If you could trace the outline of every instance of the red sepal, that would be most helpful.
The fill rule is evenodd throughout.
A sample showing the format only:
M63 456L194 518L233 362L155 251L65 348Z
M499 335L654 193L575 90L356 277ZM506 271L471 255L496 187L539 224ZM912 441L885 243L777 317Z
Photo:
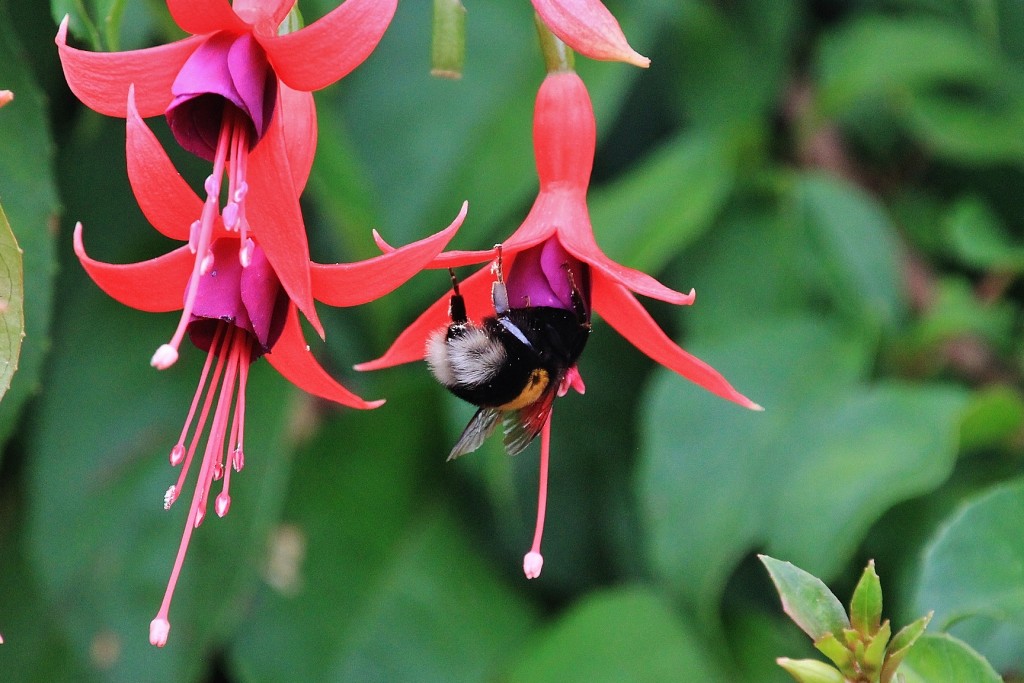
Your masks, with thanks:
M468 202L464 202L459 214L449 226L431 236L371 259L355 263L328 265L313 263L311 269L313 292L316 299L334 307L357 306L379 298L391 292L423 269L448 243L462 224L468 208Z
M324 332L313 303L308 242L284 138L280 126L271 126L263 140L252 151L249 160L247 180L249 187L247 197L248 209L258 241L286 292L322 338Z
M189 239L191 223L200 216L203 203L178 172L155 136L140 118L134 102L133 88L130 88L127 111L126 157L128 174L132 189L141 210L152 225L160 232L171 239L185 241Z
M377 359L356 365L354 369L362 371L377 370L423 359L426 354L426 343L431 334L446 327L450 322L449 312L450 292L433 304L402 332L385 354ZM489 268L483 268L458 284L464 298L469 317L479 324L484 317L495 314L491 298L491 285L493 278ZM510 262L506 261L506 267L510 267Z
M365 60L379 43L395 12L398 0L348 0L317 21L295 32L279 36L256 35L281 81L298 90L308 91L319 90L341 79Z
M734 389L724 377L708 364L685 351L672 341L657 324L650 315L625 288L595 271L592 275L592 286L593 308L608 324L638 349L660 364L717 395L747 408L758 410L763 409Z
M186 245L154 259L132 264L111 264L94 260L85 253L82 238L82 225L77 223L74 234L74 251L87 273L104 292L124 305L147 312L166 312L182 309L185 289L192 273L195 258Z
M346 389L331 377L317 361L306 344L294 304L290 304L282 333L270 351L265 357L281 375L307 393L357 409L370 409L378 407L383 404L383 400L367 401Z
M172 99L171 85L186 60L206 38L195 36L168 44L140 50L120 52L93 52L76 49L66 45L68 17L64 17L55 40L67 83L76 96L88 107L107 116L125 117L128 89L132 82L136 84L136 99L139 113L143 118L163 114Z
M167 0L167 7L172 17L179 27L189 33L196 35L208 34L220 31L227 31L238 34L249 32L249 26L238 17L228 0Z

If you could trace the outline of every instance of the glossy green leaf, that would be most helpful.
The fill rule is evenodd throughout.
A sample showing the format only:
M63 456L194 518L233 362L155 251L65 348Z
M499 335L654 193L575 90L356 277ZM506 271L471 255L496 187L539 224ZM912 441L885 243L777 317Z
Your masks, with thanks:
M464 529L447 508L417 490L422 471L416 462L431 451L422 440L403 440L419 417L421 405L409 391L399 391L389 403L372 414L348 412L332 420L302 452L282 518L270 541L270 558L260 593L231 650L232 668L243 681L342 680L481 680L487 678L525 636L534 620L533 607L512 591L473 547Z
M883 683L890 681L908 654L924 633L932 618L931 612L906 626L896 633L889 645L881 672Z
M962 683L968 681L972 683L1001 683L1003 680L987 661L963 642L947 634L927 634L920 638L908 654L898 673L904 678L905 683Z
M958 416L964 405L964 393L950 387L887 383L863 384L857 345L822 322L797 319L753 326L710 347L693 349L766 407L764 414L750 413L712 398L670 373L660 373L644 400L643 454L638 473L638 490L648 528L648 554L659 577L711 619L726 580L740 558L755 547L786 558L827 580L849 557L867 529L891 505L934 488L948 476L954 462Z
M768 571L777 590L784 610L797 625L815 641L829 635L837 636L845 629L850 627L850 622L841 603L821 580L789 562L783 561L761 554L759 558Z
M736 173L736 142L726 134L703 133L680 136L651 155L642 168L635 169L618 180L595 190L590 201L591 219L602 248L617 261L648 272L659 272L672 256L709 228L732 190ZM686 187L686 192L679 192L680 185ZM643 240L636 239L637 234L645 235Z
M712 682L731 680L710 655L711 651L701 639L699 631L670 609L664 598L646 589L625 587L612 590L593 593L536 636L503 679L515 683L538 683L575 680L597 683L629 680L640 683L673 680L687 680Z
M24 292L23 285L22 252L9 226L6 215L0 206L0 399L4 396L9 388L18 364L24 331Z
M796 188L796 195L801 206L804 223L819 268L823 270L837 304L852 316L865 316L868 323L892 327L904 312L903 286L897 260L898 244L894 227L880 205L870 197L852 185L820 174L801 176Z
M999 670L1024 666L1024 574L1024 549L1019 542L1020 531L1018 522L1024 514L1024 481L1018 480L997 486L973 498L952 514L935 534L924 553L914 595L913 609L919 612L935 610L934 625L962 639L988 658Z
M1001 76L1001 65L996 55L979 39L955 24L920 16L901 20L869 15L847 23L823 42L816 65L819 85L818 102L822 116L839 115L864 97L900 98L918 90L945 85L952 86L966 83L987 85Z
M27 400L40 391L42 366L50 346L49 337L54 272L55 232L58 203L54 186L53 145L47 121L45 97L38 87L19 41L13 33L7 5L0 2L0 54L4 55L0 87L14 92L14 100L0 110L0 138L3 142L0 157L0 199L21 253L23 275L25 340L21 345L18 372L0 406L0 443L5 443L20 423L23 408ZM18 306L13 295L8 311L15 316ZM10 270L11 287L21 276ZM15 255L5 248L5 261Z

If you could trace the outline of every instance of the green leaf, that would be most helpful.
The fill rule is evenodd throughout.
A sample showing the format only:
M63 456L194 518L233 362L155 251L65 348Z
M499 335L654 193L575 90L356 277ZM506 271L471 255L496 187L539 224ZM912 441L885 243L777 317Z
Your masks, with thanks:
M54 182L53 143L47 123L49 119L46 99L36 83L24 51L13 33L8 6L0 2L0 52L3 56L3 82L0 87L12 90L15 99L0 110L0 138L3 142L3 151L0 155L0 200L22 255L24 303L24 340L21 345L18 371L0 406L0 444L4 443L22 422L22 409L27 400L39 392L41 371L50 346L49 330L52 307L56 222L58 203ZM13 315L17 305L8 309Z
M882 670L886 652L886 647L889 642L891 634L891 623L887 620L882 623L880 628L867 644L861 657L862 669L867 673L872 673L877 674Z
M999 272L1017 273L1024 269L1024 246L1012 244L999 218L988 204L978 197L967 197L959 200L952 205L945 220L950 248L961 261L970 267Z
M930 634L922 637L908 655L898 672L904 679L905 683L963 683L967 681L974 683L1001 683L1003 679L999 675L986 660L961 641L947 634Z
M1019 520L1024 518L1024 480L1016 480L993 488L971 499L945 521L924 551L913 603L915 612L934 610L937 627L967 641L1001 670L1024 667L1024 575L1024 549L1020 542Z
M769 573L782 601L783 609L797 625L815 641L822 639L829 634L838 637L850 624L842 604L821 580L789 562L781 561L765 555L758 555Z
M875 569L872 559L865 568L851 598L850 609L850 620L853 628L865 636L872 636L878 631L881 621L883 599L880 581Z
M618 588L590 594L545 630L538 634L517 660L505 679L513 683L538 683L574 680L596 683L621 681L652 682L678 680L715 682L730 680L709 655L710 649L701 639L698 631L670 609L665 598L643 588Z
M6 394L17 367L24 333L24 298L22 264L22 252L10 228L6 215L0 206L0 399Z
M980 389L973 394L964 416L961 431L961 450L966 453L974 453L986 450L997 450L1005 452L1015 452L1017 447L1016 439L1024 426L1024 398L1016 389L1003 385L991 385Z
M932 617L931 612L901 629L893 638L886 655L881 677L882 683L889 681L913 646L924 633Z
M912 385L893 382L862 383L863 350L847 335L821 321L780 319L772 323L749 323L732 337L689 348L730 378L734 385L766 406L765 413L753 414L710 397L671 373L660 370L642 402L642 458L638 466L638 492L647 528L647 550L657 575L712 622L725 581L740 559L754 547L786 557L825 579L835 575L851 555L870 525L895 503L931 490L948 477L955 459L957 421L965 402L964 391L941 385Z
M849 675L856 672L854 653L832 633L829 633L824 636L814 641L814 645L817 650L829 658L840 671L847 675Z
M864 316L870 324L892 327L905 311L902 278L897 260L898 244L894 226L880 205L872 198L851 184L820 174L809 174L800 178L795 190L810 241L835 301L841 309L856 319Z
M736 142L728 134L700 131L683 135L647 156L642 165L614 182L597 188L590 201L592 223L603 249L618 261L647 272L657 272L663 268L673 255L708 229L729 196L735 180L737 159ZM641 233L644 239L635 239Z
M271 555L263 584L247 620L230 647L232 671L243 681L346 680L427 680L472 681L492 678L497 666L525 638L535 619L532 606L516 595L479 554L461 524L445 506L422 494L423 469L418 461L435 450L441 463L444 453L425 442L419 429L423 403L410 391L389 392L389 403L372 414L349 412L331 419L300 455L295 469L315 475L295 477L280 523L270 540Z
M816 64L819 86L817 94L820 115L826 117L838 116L865 97L901 98L912 92L945 85L993 83L1002 75L1002 68L996 54L975 36L950 23L924 17L885 18L878 16L866 16L845 23L839 31L829 34L823 42Z

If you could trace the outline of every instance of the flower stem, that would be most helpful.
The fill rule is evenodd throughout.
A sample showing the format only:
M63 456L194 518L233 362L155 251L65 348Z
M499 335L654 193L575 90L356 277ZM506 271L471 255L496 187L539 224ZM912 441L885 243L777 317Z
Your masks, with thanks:
M431 60L431 76L453 79L461 78L465 57L465 30L466 10L460 0L434 0L433 7Z
M539 15L535 14L535 22L541 51L547 72L551 73L567 71L574 71L574 53L564 42L553 34Z

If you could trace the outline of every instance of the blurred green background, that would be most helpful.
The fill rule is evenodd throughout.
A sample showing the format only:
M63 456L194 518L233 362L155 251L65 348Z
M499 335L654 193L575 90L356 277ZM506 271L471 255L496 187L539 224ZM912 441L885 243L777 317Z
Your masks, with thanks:
M787 681L774 658L815 656L807 640L784 615L757 552L793 562L820 577L845 601L868 558L874 558L896 628L933 609L932 632L948 631L984 655L1009 681L1024 675L1024 421L1022 324L1024 245L1024 2L1009 0L660 0L607 3L651 69L576 59L598 112L599 144L590 201L596 237L612 258L698 295L692 308L644 302L668 332L767 409L762 415L743 410L656 366L599 321L580 365L588 393L560 399L555 410L544 574L531 582L520 573L536 512L537 446L508 459L496 439L454 464L443 461L473 409L446 395L421 364L361 375L350 366L378 356L405 325L450 286L444 271L426 271L385 299L357 309L320 309L328 342L308 336L315 353L346 386L389 403L372 413L340 410L300 394L261 362L250 376L246 469L235 478L231 514L209 520L195 534L173 607L170 643L160 651L147 641L188 510L162 510L162 495L176 475L167 462L198 377L202 354L192 349L168 372L151 370L148 356L171 334L177 318L127 310L103 295L72 257L71 229L82 220L93 256L118 263L151 258L171 246L144 221L129 191L124 161L124 122L85 110L65 87L53 43L57 18L72 10L77 44L94 50L131 49L177 38L162 2L111 0L0 1L0 84L17 98L0 112L0 199L24 253L26 335L19 369L0 407L0 679L15 681ZM321 139L304 206L314 260L349 261L375 255L370 229L403 244L446 226L466 198L471 210L454 248L483 249L509 234L526 213L536 189L530 134L533 99L543 75L529 2L468 2L468 61L460 82L429 78L430 2L405 0L375 54L351 76L317 95ZM307 22L332 8L334 0L301 0ZM204 166L176 153L180 169L199 187Z

